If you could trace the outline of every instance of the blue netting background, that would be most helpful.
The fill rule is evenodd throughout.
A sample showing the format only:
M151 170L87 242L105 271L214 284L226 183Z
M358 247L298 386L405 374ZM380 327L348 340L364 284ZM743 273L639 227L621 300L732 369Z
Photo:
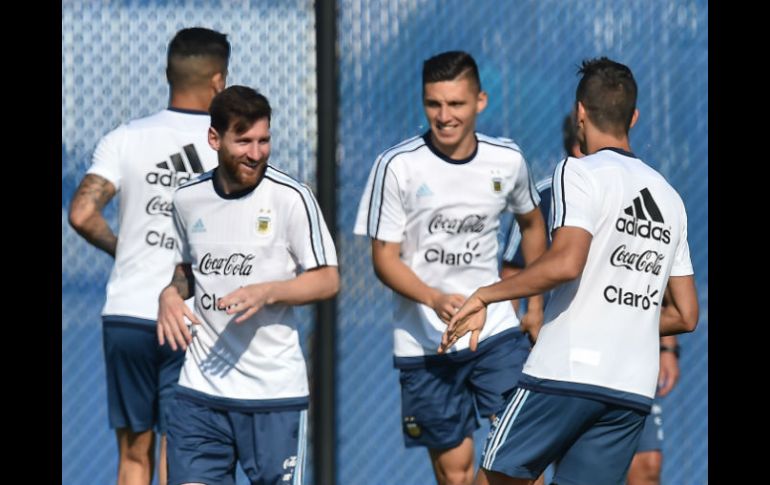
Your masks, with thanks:
M541 0L516 1L339 0L340 105L338 246L343 282L339 300L338 394L338 483L342 485L377 484L417 485L434 482L425 450L406 450L402 445L397 371L392 368L389 293L373 276L367 240L352 236L353 215L374 157L385 148L426 129L420 101L420 72L423 59L447 49L465 49L476 57L491 102L479 119L480 132L513 138L524 150L537 179L547 176L561 154L560 124L574 97L576 67L582 58L605 55L630 65L638 81L640 118L630 137L634 152L663 172L684 198L690 219L690 244L702 306L700 328L693 334L679 337L683 347L681 384L663 401L665 414L664 483L683 485L707 483L708 339L708 97L708 6L706 0L637 2ZM66 224L67 207L99 137L125 120L149 114L166 106L168 92L163 72L167 42L179 28L200 25L228 32L233 48L228 84L247 84L262 90L274 104L272 162L313 185L315 180L315 41L313 3L309 0L261 1L123 1L62 2L62 484L75 485L114 482L117 450L112 432L108 429L99 314L111 259L85 243ZM303 340L311 337L312 315L309 310ZM111 203L106 214L114 224L116 209ZM482 442L486 426L475 435Z

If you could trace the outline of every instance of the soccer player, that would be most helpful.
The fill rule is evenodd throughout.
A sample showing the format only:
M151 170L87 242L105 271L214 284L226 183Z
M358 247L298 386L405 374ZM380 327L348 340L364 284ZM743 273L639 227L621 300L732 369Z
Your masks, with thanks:
M695 330L698 318L698 305L687 241L687 219L683 201L666 180L632 153L627 133L639 117L636 107L637 86L629 67L605 58L583 61L576 96L576 119L580 149L588 155L581 159L570 157L558 164L554 172L552 217L553 243L543 256L517 274L494 285L479 288L453 317L442 339L441 351L446 351L468 332L474 349L486 319L488 304L541 293L555 287L545 312L545 320L515 392L494 425L485 448L477 484L530 484L551 462L558 461L554 482L576 484L622 484L638 443L645 416L649 413L657 385L659 336ZM661 299L668 284L676 319L660 313ZM626 263L653 256L644 264L615 264L621 251Z
M662 468L663 418L662 405L658 398L667 395L677 383L679 376L679 367L678 363L679 349L676 336L660 337L660 366L657 393L650 412L645 419L641 437L629 469L627 485L656 485L660 483ZM511 227L504 253L501 274L503 278L511 276L521 271L525 265L519 243L521 236L515 221ZM562 134L565 153L569 156L580 158L584 156L580 149L577 137L574 114L568 114L563 121ZM550 226L548 216L550 212L552 193L551 179L547 178L538 182L536 186L541 199L540 208L546 221L546 225ZM536 322L542 322L543 313L540 306L532 308L528 305L527 313L522 317L522 321L530 319ZM529 335L535 342L540 326L535 323ZM519 300L513 300L514 308L518 309ZM549 293L545 293L544 304L547 304ZM550 231L546 236L550 246Z
M530 345L509 302L490 306L490 323L481 337L479 353L468 351L468 339L463 339L452 353L438 356L436 350L448 322L475 286L498 282L497 233L501 212L512 209L521 228L525 260L533 261L545 250L544 221L537 207L538 200L525 158L517 145L511 140L486 136L475 131L477 115L487 106L487 95L482 89L476 62L467 52L443 52L423 62L423 106L430 130L384 151L375 161L360 203L354 233L370 237L374 270L380 280L394 291L394 362L400 373L404 440L407 447L427 447L438 484L469 484L473 478L473 431L479 427L477 415L492 418L504 403L504 394L515 386Z
M335 296L339 286L335 247L311 189L268 164L271 148L269 100L249 87L231 86L216 96L210 105L211 126L208 132L209 143L218 155L218 167L179 188L174 195L174 233L179 242L173 280L160 294L158 321L158 342L187 350L169 420L169 484L234 484L236 459L253 485L301 483L305 456L308 386L305 361L299 342L295 306ZM195 295L195 312L184 304L184 299ZM185 317L195 324L189 331Z
M155 460L155 429L165 435L165 412L182 363L183 354L158 345L154 336L158 305L157 295L168 282L168 274L174 269L173 257L177 242L172 234L171 197L176 187L216 165L216 153L208 146L206 135L209 124L208 108L211 98L225 87L230 48L226 35L204 28L187 28L179 31L169 43L166 73L170 89L169 107L153 115L124 124L104 136L96 147L92 164L73 197L68 218L72 227L90 243L115 258L107 289L106 302L102 312L104 349L106 368L109 424L116 432L119 450L118 485L150 484ZM119 203L119 234L113 233L102 213L103 208L117 194ZM165 438L161 437L159 467L160 485L166 484Z

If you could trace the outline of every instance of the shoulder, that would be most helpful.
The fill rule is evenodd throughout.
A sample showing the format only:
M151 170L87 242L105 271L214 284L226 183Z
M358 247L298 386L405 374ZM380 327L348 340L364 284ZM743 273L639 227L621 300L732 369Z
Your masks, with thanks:
M402 158L416 152L421 148L427 146L423 136L414 136L403 141L395 145L390 147L379 154L377 158L377 162L383 162L388 163L398 158Z
M282 195L285 198L296 201L302 200L306 203L315 198L313 193L309 186L308 186L289 174L270 165L268 165L265 172L264 181L273 184Z
M488 146L489 147L503 150L519 156L523 156L523 153L520 147L512 139L504 137L496 137L490 136L480 133L475 134L480 145Z
M206 189L213 190L213 184L203 184L209 181L213 178L214 168L197 176L179 186L174 192L174 196L175 203Z

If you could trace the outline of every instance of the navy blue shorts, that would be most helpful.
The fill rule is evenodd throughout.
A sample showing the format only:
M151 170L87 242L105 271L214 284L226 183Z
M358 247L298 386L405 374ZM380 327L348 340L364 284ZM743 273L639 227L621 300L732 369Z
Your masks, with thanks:
M243 412L219 410L178 396L174 399L173 412L169 415L168 444L168 485L178 485L186 483L203 483L209 485L235 485L236 461L240 462L242 469L251 483L263 485L291 485L303 483L306 443L306 410L263 412Z
M661 451L663 443L662 414L662 407L657 399L653 403L651 413L645 419L641 437L636 452L654 451Z
M505 398L517 385L523 366L531 347L527 336L516 329L480 343L477 353L468 353L468 359L460 361L448 359L427 359L422 367L401 369L400 375L402 406L403 432L406 447L427 447L431 449L447 449L456 447L479 427L478 415L489 418L501 411L505 403Z
M168 407L173 396L185 354L183 350L174 351L167 345L159 346L156 334L156 326L140 319L108 317L103 317L103 342L106 370L109 425L113 428L129 428L136 433L152 429L165 434Z
M504 412L495 420L487 440L481 461L481 467L513 477L534 479L540 475L551 461L559 463L552 481L561 485L623 485L640 437L645 415L636 410L586 398L543 393L520 388L515 391Z

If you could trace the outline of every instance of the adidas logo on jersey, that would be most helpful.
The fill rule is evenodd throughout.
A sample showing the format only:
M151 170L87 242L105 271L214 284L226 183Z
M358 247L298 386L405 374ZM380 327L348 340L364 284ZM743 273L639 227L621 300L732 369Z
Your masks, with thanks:
M170 173L163 173L155 171L148 172L145 178L148 183L152 185L160 185L166 187L177 187L185 183L191 179L194 174L203 173L203 168L199 157L193 144L189 144L183 147L183 151L187 159L189 166L185 163L181 153L177 153L170 155L171 168L168 161L163 161L156 164L157 168L170 171Z
M416 193L417 198L422 197L430 196L434 195L433 193L427 185L426 183L423 183L418 189Z
M633 236L661 241L666 244L670 244L670 230L661 226L664 222L660 209L647 188L640 190L640 195L634 198L631 205L624 209L624 213L632 218L619 217L616 222L616 230Z
M205 226L204 225L201 219L199 218L194 224L191 229L191 233L199 233L206 232Z

